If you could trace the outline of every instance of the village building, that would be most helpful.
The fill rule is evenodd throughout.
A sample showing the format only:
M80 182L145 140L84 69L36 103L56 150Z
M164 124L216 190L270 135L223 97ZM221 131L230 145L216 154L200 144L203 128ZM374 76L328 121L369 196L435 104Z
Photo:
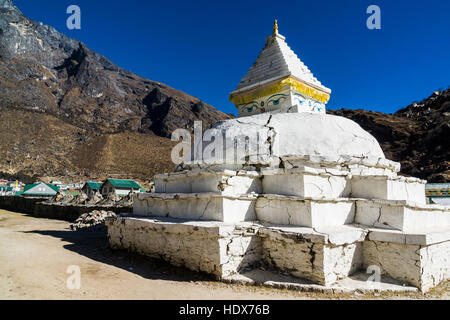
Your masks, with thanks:
M1 185L0 183L0 195L4 196L8 195L17 195L21 194L21 190L22 190L21 186L24 184L18 181L19 180L14 181L10 181L4 182L6 181L5 179Z
M224 137L220 152L203 152L216 149L217 139L195 145L190 159L179 165L174 173L155 175L155 193L142 193L135 195L132 216L122 216L107 220L109 239L112 248L132 250L151 257L162 258L173 264L208 273L222 280L253 283L257 282L275 286L281 274L289 275L289 283L297 286L310 282L322 290L337 290L344 288L367 290L419 290L426 292L450 278L450 207L426 204L424 180L399 175L401 164L386 158L377 140L354 121L346 118L327 114L325 108L331 91L321 84L287 45L276 24L256 62L229 98L238 108L239 118L219 122L208 131L210 137ZM373 272L379 276L377 282L366 281ZM277 285L286 285L285 277Z
M101 182L86 182L82 188L82 192L83 192L90 197L91 197L98 192L100 192L100 189L103 183Z
M49 198L54 196L59 192L59 188L50 184L46 184L41 182L41 183L32 184L24 186L24 190L22 196L25 197L36 197Z
M101 185L100 189L100 193L105 197L114 192L117 196L122 197L128 196L131 193L138 193L144 190L137 182L133 180L129 180L115 179L109 178Z
M14 193L14 189L13 187L1 186L0 187L0 196L4 196L13 195Z
M426 187L426 191L427 203L432 204L437 204L441 205L450 206L450 183L437 183L433 184L427 184Z

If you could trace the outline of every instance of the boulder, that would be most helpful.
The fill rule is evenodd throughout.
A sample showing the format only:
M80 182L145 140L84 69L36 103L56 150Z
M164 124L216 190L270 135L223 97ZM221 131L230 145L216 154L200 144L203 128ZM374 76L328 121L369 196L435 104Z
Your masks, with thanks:
M102 211L95 210L95 211L81 215L74 223L69 226L72 231L78 231L99 232L106 232L105 219L115 217L117 216L114 212Z

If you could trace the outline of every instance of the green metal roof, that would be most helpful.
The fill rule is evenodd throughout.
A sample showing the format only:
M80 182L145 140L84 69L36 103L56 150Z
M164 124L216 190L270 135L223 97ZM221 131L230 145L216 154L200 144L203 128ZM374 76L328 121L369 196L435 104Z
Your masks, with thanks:
M99 182L87 182L87 183L92 190L99 190L101 187L103 183Z
M139 190L142 188L136 181L132 180L111 179L106 179L108 180L104 183L109 182L113 187L118 188L135 189Z
M49 184L46 185L48 186L52 189L57 192L59 192L59 187Z
M37 186L39 184L28 184L30 185L26 185L24 188L24 192L26 192L31 189Z
M24 189L24 193L26 193L31 189L37 186L42 183L37 183L39 184L30 184L25 186ZM46 184L47 186L56 192L59 192L59 188L56 186L50 184Z

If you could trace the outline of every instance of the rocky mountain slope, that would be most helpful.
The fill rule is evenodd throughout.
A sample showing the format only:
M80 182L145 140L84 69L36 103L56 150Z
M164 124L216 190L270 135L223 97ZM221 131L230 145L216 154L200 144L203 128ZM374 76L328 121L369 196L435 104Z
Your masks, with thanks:
M380 143L388 158L402 163L402 174L423 178L431 182L450 182L450 89L440 92L436 92L428 98L420 102L414 103L392 115L362 110L354 110L344 109L336 111L329 110L329 113L346 117L358 122L361 126L375 136Z
M10 0L0 0L0 123L4 135L0 150L0 173L12 175L31 176L49 175L56 176L65 174L76 176L82 170L88 175L100 174L104 169L97 166L98 172L89 171L79 160L83 158L79 153L73 163L69 161L72 149L102 155L105 148L122 133L142 134L138 138L148 146L134 146L145 151L146 166L134 171L123 167L117 162L118 174L151 174L162 162L167 163L170 158L163 160L150 146L159 145L163 137L170 137L172 131L178 128L192 129L194 120L202 120L205 126L230 117L196 98L163 84L140 77L117 66L106 58L92 51L79 41L67 37L49 26L29 20L15 6ZM92 154L88 156L99 165L103 159L94 159ZM132 150L128 150L130 159L135 159ZM90 161L88 168L96 167ZM170 140L163 143L169 145ZM128 146L122 146L122 151ZM24 156L29 161L23 161Z

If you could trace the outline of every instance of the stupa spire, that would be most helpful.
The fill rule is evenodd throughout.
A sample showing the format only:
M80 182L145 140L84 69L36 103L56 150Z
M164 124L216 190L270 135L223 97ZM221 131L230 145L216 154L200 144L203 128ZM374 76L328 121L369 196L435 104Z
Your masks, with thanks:
M277 35L278 33L278 29L279 31L278 26L278 22L279 21L275 20L273 30L273 35Z
M255 114L269 112L273 113L280 112L312 112L325 113L325 106L330 98L331 91L320 82L285 42L286 38L279 34L278 21L275 19L272 35L267 39L266 44L253 65L235 90L231 93L230 100L239 108L239 116L250 116Z

